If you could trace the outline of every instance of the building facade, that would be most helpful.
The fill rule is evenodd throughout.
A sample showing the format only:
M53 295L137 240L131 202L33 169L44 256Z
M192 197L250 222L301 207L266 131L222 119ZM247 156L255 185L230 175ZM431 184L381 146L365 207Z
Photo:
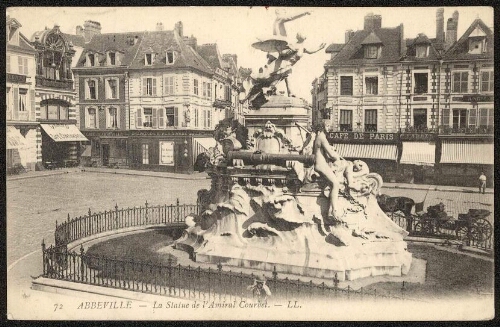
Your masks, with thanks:
M326 70L327 99L326 110L317 99L323 98L318 78L313 93L315 110L332 125L330 141L336 145L342 156L366 159L373 171L381 172L384 178L392 181L462 185L475 185L481 171L488 172L492 181L493 157L493 33L480 19L476 19L463 36L457 41L458 12L453 13L444 30L444 11L441 7L436 13L436 37L431 39L424 34L419 34L413 38L405 39L403 33L403 24L395 28L381 28L381 16L369 14L365 17L364 29L360 31L346 31L344 44L331 44L326 50L333 56L325 65ZM385 141L385 146L372 146L369 150L361 150L369 144L375 145Z
M35 100L37 115L37 120L40 124L41 130L41 161L45 168L62 167L77 165L79 158L78 151L81 143L88 141L80 132L77 127L76 95L71 68L75 51L72 43L67 40L57 25L53 28L37 32L31 37L31 41L36 51L36 69Z
M6 158L7 173L16 169L35 170L41 162L41 134L39 125L37 121L38 110L35 104L35 90L36 52L27 39L20 31L22 25L14 18L7 17L6 32L6 123L7 127Z

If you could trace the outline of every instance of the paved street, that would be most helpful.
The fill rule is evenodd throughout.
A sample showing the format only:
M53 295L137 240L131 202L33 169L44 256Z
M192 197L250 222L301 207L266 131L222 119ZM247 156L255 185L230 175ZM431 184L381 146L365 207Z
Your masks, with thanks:
M7 267L16 260L27 254L39 249L43 237L48 245L54 242L53 236L56 220L60 222L67 219L69 213L71 218L86 214L89 208L93 211L102 211L112 209L116 203L120 207L144 206L146 199L151 205L175 203L177 197L181 203L196 203L196 190L210 187L210 180L186 180L124 175L102 174L87 172L72 172L72 173L43 177L7 181Z

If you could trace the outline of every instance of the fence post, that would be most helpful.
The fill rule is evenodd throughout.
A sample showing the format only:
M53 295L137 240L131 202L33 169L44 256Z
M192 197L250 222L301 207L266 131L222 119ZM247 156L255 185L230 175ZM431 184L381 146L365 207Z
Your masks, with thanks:
M179 202L179 198L177 198L176 203L176 210L177 214L176 215L176 222L179 222L180 220L180 215Z
M115 228L119 227L118 226L118 207L116 202L115 204Z
M278 273L276 269L276 266L274 265L272 273L273 279L274 288L273 291L274 292L276 293L277 289L277 279Z
M147 226L148 222L148 203L146 199L145 206L145 223Z
M404 282L403 280L401 289L403 301L405 298L405 291L406 293L405 280Z
M85 273L84 266L84 249L82 244L81 243L80 250L80 263L81 261L80 268L81 272L80 270L81 275L80 280L83 281L84 279L84 271Z
M43 275L45 278L46 274L46 259L45 254L46 256L45 250L46 252L46 246L43 238L42 240L41 246L42 248L42 257L43 271Z

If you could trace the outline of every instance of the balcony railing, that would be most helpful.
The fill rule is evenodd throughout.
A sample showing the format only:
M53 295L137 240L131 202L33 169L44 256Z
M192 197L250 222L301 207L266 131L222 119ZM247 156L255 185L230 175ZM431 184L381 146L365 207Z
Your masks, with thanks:
M436 133L439 131L435 128L430 128L423 126L408 126L400 131L403 133Z
M494 126L490 126L468 127L455 127L441 126L439 129L439 133L445 135L462 134L475 135L473 134L480 135L493 135L494 133Z
M69 90L73 89L73 81L71 80L52 80L44 78L45 77L36 76L36 86L45 87L49 87L61 89Z
M416 86L414 89L414 93L417 94L423 94L428 93L428 89L426 85L422 85L424 86Z
M216 99L213 104L214 107L223 109L231 106L231 101L227 100Z

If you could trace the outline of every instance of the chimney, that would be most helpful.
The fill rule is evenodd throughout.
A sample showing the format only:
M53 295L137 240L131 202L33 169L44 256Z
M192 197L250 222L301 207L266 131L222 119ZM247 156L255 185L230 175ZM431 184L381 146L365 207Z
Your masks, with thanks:
M95 21L87 20L84 24L84 34L85 42L90 42L94 35L99 34L101 34L101 25L100 23Z
M350 40L354 33L353 30L349 29L350 30L346 30L345 33L345 43L347 44Z
M365 16L364 21L364 30L367 31L373 31L374 29L374 17L373 13L369 13Z
M442 8L438 8L436 12L436 41L439 43L444 43L445 38L444 29L444 9Z
M162 31L164 30L162 22L158 22L156 25L156 31Z
M183 39L185 44L189 46L195 50L196 52L197 50L197 39L194 37L193 36L189 37L184 36Z
M175 28L174 28L176 32L177 32L180 37L183 37L183 25L181 21L180 21L175 24Z
M84 31L82 27L83 26L78 25L77 27L76 25L76 35L80 36L84 36Z
M378 30L381 29L382 21L382 16L380 15L373 15L373 28L374 30Z
M445 39L446 49L447 49L453 44L457 41L457 23L453 18L449 18L447 22L446 41Z

